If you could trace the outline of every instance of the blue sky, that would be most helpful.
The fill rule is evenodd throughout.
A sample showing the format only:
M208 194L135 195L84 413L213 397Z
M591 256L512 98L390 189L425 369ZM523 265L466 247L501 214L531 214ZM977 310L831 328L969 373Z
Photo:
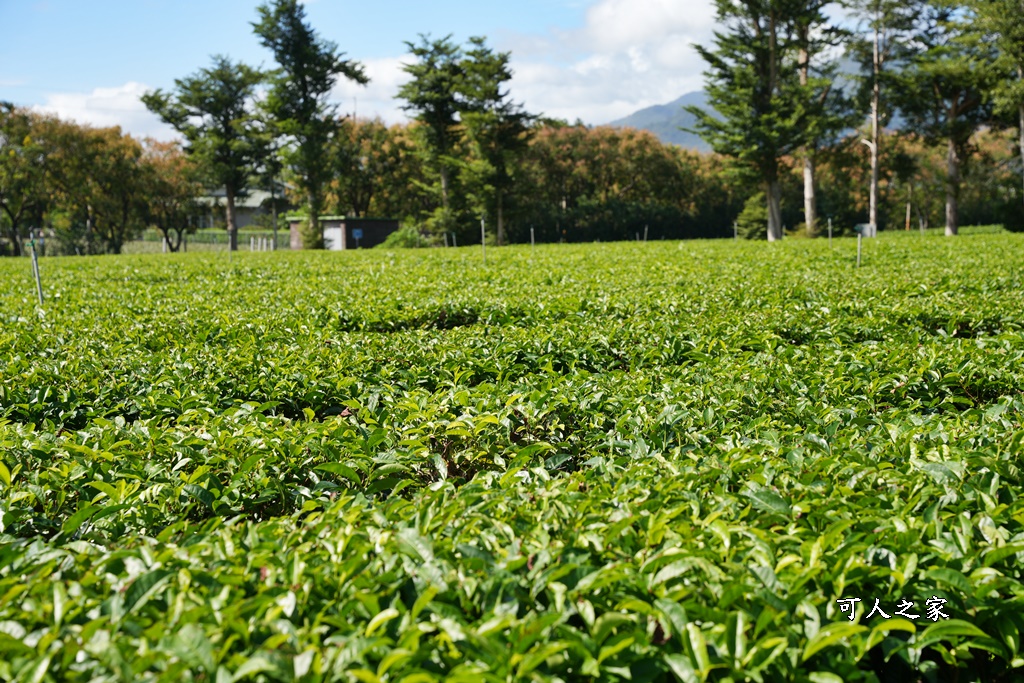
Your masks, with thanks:
M460 43L472 35L485 35L495 48L511 51L515 76L511 84L512 95L533 112L599 124L700 88L702 65L691 44L710 40L713 13L710 0L520 0L516 3L455 0L307 0L308 18L321 35L337 43L349 58L364 62L372 82L366 89L342 82L333 93L342 110L397 121L404 118L393 96L403 79L404 42L426 32L438 37L451 33ZM249 25L256 19L256 0L0 0L0 26L5 27L0 45L0 98L97 125L120 125L135 134L168 137L169 131L139 103L138 97L148 89L173 87L173 81L209 64L211 54L226 54L237 60L272 66L270 56L258 43Z

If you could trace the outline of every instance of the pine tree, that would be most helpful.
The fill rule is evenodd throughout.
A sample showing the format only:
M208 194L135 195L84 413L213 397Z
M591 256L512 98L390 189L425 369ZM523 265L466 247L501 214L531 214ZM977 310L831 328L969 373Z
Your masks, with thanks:
M486 46L484 38L474 37L463 61L463 93L464 97L462 119L469 140L475 154L475 161L470 167L479 187L483 188L483 206L494 205L497 245L505 244L504 201L511 187L517 158L526 150L533 117L525 112L522 106L512 101L503 85L511 79L512 73L509 64L510 52L496 53Z
M971 12L959 5L932 4L925 9L913 37L917 50L899 76L899 104L910 128L931 144L944 143L946 147L946 236L958 234L959 220L959 194L962 166L972 154L971 138L980 126L992 119L991 93L998 79L993 37L985 33Z
M330 145L338 130L337 107L328 101L339 75L361 84L369 82L360 63L345 59L335 43L322 39L306 21L305 9L299 0L273 0L258 7L259 21L252 25L263 46L272 51L279 67L270 77L270 86L265 105L279 134L294 141L294 147L284 155L306 199L309 212L309 222L303 236L304 247L323 248L323 232L319 218L325 199L325 188L331 177Z
M724 29L715 33L715 49L698 46L698 51L709 66L705 73L708 101L714 112L688 107L688 111L697 117L696 131L709 142L715 151L733 158L736 163L755 172L763 185L768 213L767 237L770 242L783 238L780 177L783 170L783 159L809 142L808 130L809 114L804 88L800 87L796 54L797 48L796 23L801 14L797 3L780 0L748 0L738 3L731 0L716 0L717 18Z
M893 82L888 70L894 62L899 63L908 53L909 35L923 4L919 0L855 0L846 3L869 37L851 40L850 51L861 64L863 69L868 75L862 79L862 91L869 90L870 114L870 153L871 175L869 194L869 223L879 226L881 146L883 141L881 133L882 127L892 114L892 107L888 106L887 92Z
M159 90L146 93L142 98L144 105L185 137L186 151L199 167L207 182L225 191L226 218L230 250L237 250L236 199L246 197L260 154L260 145L255 127L255 88L264 78L259 71L242 63L234 63L224 56L214 56L212 68L203 69L191 76L175 81L175 91L169 94Z
M448 232L452 227L452 188L459 166L455 152L463 136L459 114L462 108L461 95L463 87L464 69L462 50L451 41L451 35L433 41L426 35L421 35L419 44L406 42L407 49L417 61L403 65L403 69L412 78L400 88L397 97L406 101L402 108L411 113L421 125L419 129L425 143L423 147L426 165L439 181L435 189L440 201L439 213L434 219L436 232Z
M856 113L840 87L835 84L838 73L838 64L832 53L845 36L845 32L829 24L823 10L831 0L798 0L794 19L799 83L803 91L807 145L803 148L804 212L807 235L817 235L817 219L815 169L815 158L820 144L829 142L837 133L855 124Z

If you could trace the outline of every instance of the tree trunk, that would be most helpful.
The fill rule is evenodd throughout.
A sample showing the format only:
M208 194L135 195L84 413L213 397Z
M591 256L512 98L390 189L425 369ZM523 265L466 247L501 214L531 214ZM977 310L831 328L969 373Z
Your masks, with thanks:
M804 159L803 177L804 179L804 206L806 233L808 237L813 237L817 235L816 224L815 190L814 171L814 161L809 150Z
M503 215L503 198L502 193L499 189L496 193L497 207L497 245L502 247L505 243L505 235Z
M816 236L816 209L815 202L814 161L813 157L814 144L807 146L804 151L803 177L804 181L804 200L805 230L807 235L811 237ZM800 85L805 88L809 82L809 51L807 45L809 41L809 27L802 27L800 38L802 44L798 56Z
M18 225L18 220L9 212L5 211L8 215L10 225L7 227L7 236L8 240L11 244L12 256L22 256L22 246L19 234Z
M773 179L767 183L766 192L768 211L768 225L767 238L769 242L781 240L783 236L781 214L781 186L778 179Z
M870 150L871 175L869 203L869 221L877 231L878 221L879 189L880 116L880 77L882 65L879 46L880 39L878 22L880 18L876 17L874 36L873 59L873 78L871 108L871 126L872 144Z
M181 248L183 240L184 228L180 229L176 228L174 230L176 240L172 242L168 236L168 247L171 252L174 253L178 252Z
M226 187L226 218L229 243L229 251L238 251L237 229L235 211L235 195L234 188L230 187Z
M958 234L958 205L959 183L959 158L957 149L954 142L951 138L948 142L947 157L946 202L946 219L945 236L954 236Z
M1024 103L1019 106L1019 142L1022 164L1022 180L1024 180ZM1024 74L1019 70L1020 75L1022 80L1024 80Z
M449 204L449 171L443 160L440 167L441 194L442 206L447 213L447 211Z
M909 186L908 197L906 203L905 228L905 231L910 231L911 227L911 211L913 195L913 185L912 182Z
M323 234L319 219L320 207L316 191L310 191L306 194L309 207L309 220L307 227L306 233L303 237L303 244L306 249L324 249L324 243Z

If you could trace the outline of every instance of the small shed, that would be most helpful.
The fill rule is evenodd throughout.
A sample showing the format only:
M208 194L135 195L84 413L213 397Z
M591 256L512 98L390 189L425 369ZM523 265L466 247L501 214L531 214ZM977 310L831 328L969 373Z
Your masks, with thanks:
M342 250L373 247L381 243L392 233L399 229L398 219L374 218L360 218L341 216L321 216L320 220L324 234L325 249L338 251ZM293 250L303 249L300 229L302 224L309 219L305 217L292 216L288 218L290 229L290 245Z

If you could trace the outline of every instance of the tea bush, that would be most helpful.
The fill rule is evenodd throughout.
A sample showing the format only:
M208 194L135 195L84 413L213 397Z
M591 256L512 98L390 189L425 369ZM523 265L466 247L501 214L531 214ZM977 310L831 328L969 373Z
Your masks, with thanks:
M853 241L802 240L771 245L731 241L560 245L494 250L483 267L477 247L400 252L184 254L42 260L46 306L37 307L27 260L0 260L0 679L39 681L798 681L1018 680L1024 670L1024 504L1021 499L1024 396L1024 237L981 233L953 239L892 234L865 242L864 267L855 269Z

